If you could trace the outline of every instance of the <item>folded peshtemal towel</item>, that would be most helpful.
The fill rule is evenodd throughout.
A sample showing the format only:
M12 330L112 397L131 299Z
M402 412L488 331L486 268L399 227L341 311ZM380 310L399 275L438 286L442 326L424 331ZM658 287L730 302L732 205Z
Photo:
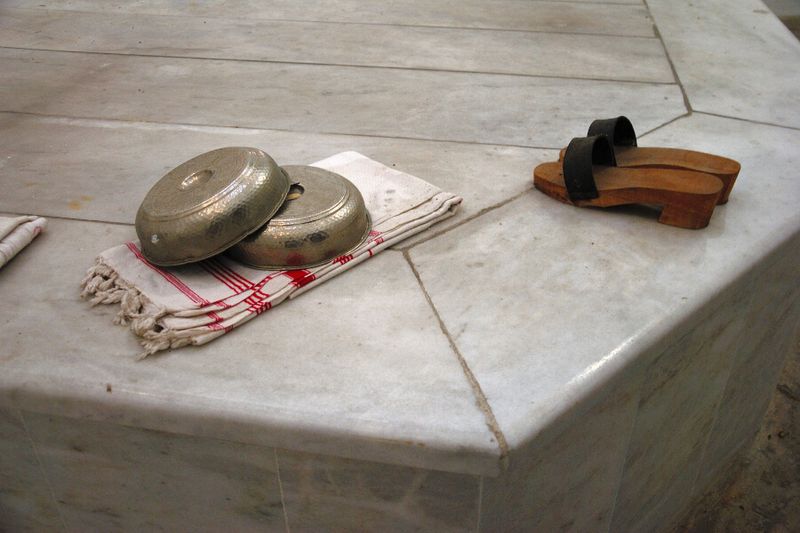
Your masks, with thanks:
M0 268L13 258L14 256L26 246L40 233L47 227L47 219L35 216L0 216Z
M285 300L294 297L369 258L385 248L413 235L454 214L462 199L411 175L392 169L355 152L344 152L318 162L313 165L343 175L361 191L372 220L372 229L367 240L351 253L314 268L282 271L266 271L249 268L225 256L217 256L199 263L173 268L161 268L151 264L142 256L137 242L130 242L109 249L100 254L84 280L82 296L89 299L93 305L119 303L121 308L115 322L122 325L130 324L131 330L140 337L145 350L141 358L165 349L207 343Z

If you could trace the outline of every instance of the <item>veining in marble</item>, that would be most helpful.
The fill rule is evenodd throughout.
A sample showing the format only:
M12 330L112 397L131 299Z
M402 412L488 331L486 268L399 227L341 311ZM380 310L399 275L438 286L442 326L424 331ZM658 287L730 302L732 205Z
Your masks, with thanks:
M435 307L483 389L504 432L512 446L538 431L585 390L603 381L662 340L672 330L766 254L784 246L800 223L800 212L794 208L800 200L795 170L800 164L795 147L800 140L800 132L696 114L676 121L641 139L640 145L690 146L736 156L744 167L728 204L717 208L708 228L701 231L682 230L657 224L654 213L643 208L581 209L559 203L533 190L513 201L409 251ZM462 286L480 286L480 301L464 301ZM497 323L512 334L496 335ZM446 267L451 264L463 265L457 272Z
M648 0L649 7L692 106L695 110L800 128L800 70L796 68L800 50L800 42L760 0L707 0L699 3L688 0Z
M579 2L444 0L270 2L270 10L250 0L217 0L201 3L8 0L3 8L23 7L26 22L48 20L42 36L4 33L5 44L103 51L116 44L115 54L0 49L3 146L0 161L1 209L104 222L54 220L48 232L0 273L0 403L48 414L29 414L44 464L69 526L139 523L121 504L136 488L108 475L105 465L127 471L166 445L170 452L127 479L146 487L163 480L175 486L142 501L151 511L173 500L207 517L216 494L234 492L252 510L265 501L276 509L274 485L259 483L285 473L289 527L295 530L363 526L470 530L497 526L587 529L663 529L724 465L757 423L780 360L791 346L797 305L799 131L693 113L642 137L641 145L686 146L734 157L744 166L729 204L718 208L708 229L692 232L658 225L648 208L576 209L553 201L530 189L530 170L554 151L498 146L504 144L558 148L599 116L630 115L640 134L687 113L680 88L674 84L546 78L559 75L668 81L646 4L633 0L603 4ZM141 364L131 361L137 344L124 329L111 326L111 312L77 302L77 281L96 252L133 234L127 223L147 186L179 160L222 144L257 144L285 163L302 163L352 148L465 195L464 212L450 223L463 224L407 252L434 306L432 310L403 255L393 250L203 348L181 350ZM647 1L694 110L797 126L797 44L758 1ZM190 17L185 27L248 28L277 18L276 31L302 27L317 39L340 27L358 27L311 55L306 42L269 48L242 34L225 49L215 37L171 44L162 34L175 16ZM0 420L4 447L11 441L12 476L37 495L45 483L13 418ZM108 495L71 490L68 481L84 475L85 453L69 447L79 440ZM262 63L259 49L274 61L375 62L397 68ZM280 515L235 511L240 530L262 519L282 531ZM40 503L0 498L2 512L26 518ZM147 26L119 32L115 43L99 23L127 19ZM514 75L424 71L417 68L512 69ZM440 49L399 53L411 35ZM499 425L491 432L478 402L482 390ZM118 518L85 511L106 496ZM168 55L214 56L232 60L140 57L172 48ZM47 335L29 335L31 317L47 317ZM509 443L508 471L494 439L501 432ZM209 478L207 490L193 485L187 499L179 483ZM90 26L98 41L84 40L79 24L67 29L69 19ZM479 55L505 47L509 57ZM476 381L466 381L458 355Z
M389 166L393 166L463 197L464 201L455 216L437 225L436 232L533 187L528 177L531 165L555 157L554 151L501 146L421 141L361 136L314 134L240 128L193 127L45 117L0 113L0 133L4 138L0 151L0 186L5 192L0 198L0 210L39 213L43 215L127 223L133 223L140 199L161 176L180 162L219 146L252 146L264 149L281 164L306 164L342 151L355 150ZM52 175L51 168L59 168L58 176ZM40 149L43 143L50 147L44 152ZM123 186L127 194L118 193Z
M641 138L640 146L690 147L696 150L720 154L740 161L742 168L728 204L716 210L713 219L727 218L726 228L731 228L720 241L712 241L713 245L730 249L731 259L727 264L742 269L749 268L753 261L781 246L785 239L795 233L800 219L800 210L795 208L800 200L800 190L797 186L797 170L800 166L800 153L795 149L800 141L800 131L696 113L689 117L680 119ZM734 276L730 266L725 266L724 273ZM743 263L733 262L737 257L745 259Z
M290 0L271 0L267 10L259 0L217 0L177 4L168 0L145 2L86 0L40 0L34 3L27 0L5 0L7 5L27 8L66 9L87 12L102 12L127 15L135 14L175 15L219 18L222 12L226 18L244 19L343 22L367 24L496 29L524 31L559 31L573 33L600 33L631 36L653 36L652 22L641 2L637 0L617 1L613 4L593 5L586 1L580 3L537 2L534 10L528 0L495 0L489 10L481 0L395 0L388 4L381 0L338 0L334 2L322 0L307 0L301 3Z
M22 419L17 410L0 407L0 531L34 531L57 530L63 527L61 520L46 479L37 460L36 454Z
M442 472L278 450L278 459L289 530L295 531L475 531L477 527L480 486L480 477Z
M145 363L135 361L139 348L131 333L112 323L114 310L90 307L78 297L78 281L96 253L134 236L133 227L53 219L47 233L0 272L4 302L0 312L2 346L0 386L10 401L36 411L167 431L324 453L483 474L497 473L499 449L446 337L441 332L410 268L401 254L390 250L293 300L271 310L245 326L205 346L172 351ZM29 334L27 316L54 317L46 336ZM15 311L24 307L30 315Z
M663 527L689 504L692 489L700 468L704 449L728 378L733 357L744 338L746 316L740 311L748 307L753 293L745 291L719 301L707 317L699 316L691 332L671 341L670 347L656 358L644 379L640 401L623 471L611 531L645 531Z
M781 257L766 268L757 270L751 277L755 278L748 290L754 294L748 308L733 310L745 314L740 343L733 352L732 365L722 400L704 452L700 471L694 489L695 497L700 497L723 471L738 450L743 446L750 443L758 429L773 393L784 360L795 352L800 335L800 297L796 292L786 291L786 283L795 276L800 260L800 243L797 238L791 248L794 252Z
M678 85L595 81L430 71L127 56L0 49L0 67L6 74L0 89L1 111L21 111L66 116L226 126L240 126L300 131L342 133L558 148L565 140L565 132L578 131L582 134L592 116L620 113L623 108L637 117L642 129L651 129L686 112ZM73 88L76 77L81 79L80 91Z
M222 529L237 531L284 531L284 517L273 450L230 442L176 435L114 425L24 412L25 418L69 531L218 531Z
M591 399L596 404L578 413L569 413L556 422L551 430L512 451L508 470L495 479L485 478L483 487L480 530L485 532L562 531L608 531L626 452L638 404L641 376L634 374L618 380Z
M66 11L0 9L0 45L17 48L104 52L158 56L194 57L315 64L375 66L515 74L673 83L674 79L660 41L654 38L458 29L428 28L405 26L382 26L378 28L382 38L370 41L376 30L375 26L358 24L334 24L327 22L269 21L269 39L263 37L264 20L152 15L132 15L122 18L115 13L104 14ZM508 54L513 49L536 50L536 54ZM370 46L353 46L369 40ZM175 41L187 43L176 49ZM194 37L199 34L205 36L199 40ZM570 61L562 61L569 54Z

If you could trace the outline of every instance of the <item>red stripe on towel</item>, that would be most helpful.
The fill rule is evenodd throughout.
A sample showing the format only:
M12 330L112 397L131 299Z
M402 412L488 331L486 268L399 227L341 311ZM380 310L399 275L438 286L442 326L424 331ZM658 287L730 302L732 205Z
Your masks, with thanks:
M235 294L239 294L241 292L234 284L230 282L223 276L216 271L207 261L204 261L198 264L216 279L233 291Z
M302 269L292 270L283 271L282 274L292 279L292 284L299 288L306 285L315 279L315 275L308 270Z
M201 297L187 286L172 273L165 271L150 263L132 241L126 244L130 251L144 264L160 275L177 289L191 300L196 303L204 305L208 305L210 302Z
M211 259L216 267L223 273L227 275L230 279L238 284L245 290L253 287L254 283L237 272L227 265L221 260L214 258L216 259Z
M382 237L381 236L381 231L371 230L369 233L370 236L373 237L372 240L375 244L380 244L384 242L384 238Z

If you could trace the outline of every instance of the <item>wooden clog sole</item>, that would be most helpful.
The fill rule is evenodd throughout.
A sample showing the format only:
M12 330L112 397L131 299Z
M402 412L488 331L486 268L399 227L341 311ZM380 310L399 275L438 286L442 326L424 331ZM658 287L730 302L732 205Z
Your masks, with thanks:
M691 150L671 148L615 146L615 154L618 167L631 168L652 168L689 170L714 175L723 182L723 189L718 200L718 204L726 203L740 171L740 164L734 160L712 154ZM559 161L563 160L565 150L562 149L559 156Z
M570 199L564 181L561 162L551 162L538 165L534 170L534 184L537 189L551 197L565 203L581 207L586 206L606 207L629 204L650 204L663 206L658 222L683 228L699 229L707 226L723 189L723 182L714 175L689 170L595 166L592 170L599 195L596 199L574 201Z

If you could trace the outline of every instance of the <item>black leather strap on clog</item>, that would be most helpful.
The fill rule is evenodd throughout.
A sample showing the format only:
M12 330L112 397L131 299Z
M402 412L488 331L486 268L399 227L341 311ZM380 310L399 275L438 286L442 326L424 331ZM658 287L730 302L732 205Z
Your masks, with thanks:
M620 116L619 117L607 119L600 119L593 121L589 128L587 136L606 135L614 146L637 146L637 141L635 132L631 122L626 116Z
M572 139L567 148L563 160L563 172L566 189L571 200L585 200L599 197L592 170L592 165L617 166L613 150L607 137L602 134L588 137Z

